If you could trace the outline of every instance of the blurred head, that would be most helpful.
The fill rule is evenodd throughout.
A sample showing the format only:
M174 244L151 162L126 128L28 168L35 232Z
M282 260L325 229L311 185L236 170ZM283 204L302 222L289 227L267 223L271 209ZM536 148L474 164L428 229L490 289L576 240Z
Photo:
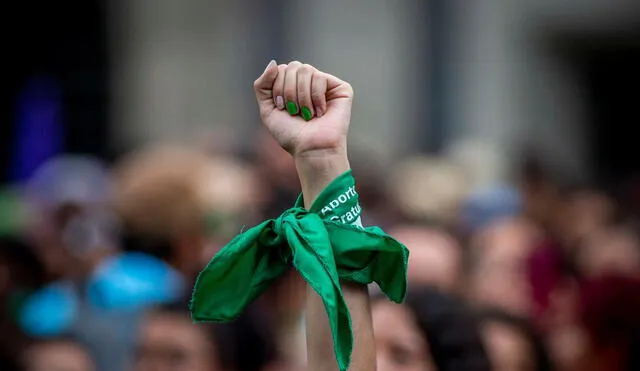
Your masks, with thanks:
M594 230L587 236L583 240L578 249L574 252L575 262L581 274L587 277L596 277L601 275L614 273L632 276L636 276L640 274L640 239L637 232L632 227L624 225L609 225L595 230Z
M92 359L83 346L77 342L69 339L53 339L39 342L33 344L28 348L24 357L26 371L95 371L96 369Z
M112 225L113 221L107 221L110 217L105 217L112 201L112 180L105 164L96 159L75 155L65 155L56 157L40 166L26 185L25 189L28 211L26 235L42 260L48 273L53 277L84 275L104 256L109 254L116 246Z
M173 305L155 309L147 314L140 328L134 371L260 371L277 359L273 341L263 318L257 317L257 313L251 310L246 312L232 324L225 325L213 324L194 324L185 305Z
M528 259L537 239L537 232L527 221L517 218L509 218L495 221L474 236L469 247L466 263L467 263L466 292L470 299L477 305L484 307L498 307L515 314L525 316L529 315L531 308L530 286L527 274Z
M421 226L410 226L398 226L389 230L389 234L404 244L410 251L408 266L408 280L411 285L432 285L449 292L455 291L458 285L461 271L462 257L461 247L454 237L442 230Z
M135 363L135 371L218 371L223 370L219 358L219 350L216 346L213 335L208 333L211 329L194 325L186 313L166 310L157 310L148 314L141 326Z
M205 255L207 261L213 254L208 237L210 232L226 236L227 229L236 230L239 216L250 209L255 197L256 183L252 171L244 166L226 158L211 158L203 151L189 148L160 146L135 153L124 160L116 169L116 207L119 215L122 219L128 234L137 236L139 240L154 241L157 245L168 248L170 257L165 257L178 269L189 275L201 269ZM149 249L153 250L153 244L149 242Z
M424 287L409 291L406 302L402 305L394 304L383 298L377 298L373 303L372 309L373 325L376 343L377 371L486 371L490 370L489 362L484 350L476 324L471 315L459 301L434 289Z
M484 187L476 189L467 196L462 205L460 215L460 225L466 235L472 234L499 219L514 218L523 213L523 202L521 193L513 187L506 185L495 185L490 187Z
M577 188L564 191L562 198L555 213L554 230L562 242L564 246L570 249L572 248L592 232L597 230L609 222L614 216L616 210L612 199L605 194L593 189L587 188Z
M435 158L420 156L404 159L393 167L393 171L387 176L387 183L392 201L397 205L402 215L409 220L418 222L431 221L446 225L450 225L456 222L461 201L468 191L469 183L468 175L464 168L451 161L441 158Z
M488 310L480 313L481 331L485 346L490 358L493 371L551 371L551 363L542 342L527 321L500 310Z

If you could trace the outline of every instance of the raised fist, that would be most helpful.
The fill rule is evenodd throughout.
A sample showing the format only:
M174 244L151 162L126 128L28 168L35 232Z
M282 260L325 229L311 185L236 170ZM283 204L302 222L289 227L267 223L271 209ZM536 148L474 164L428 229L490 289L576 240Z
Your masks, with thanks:
M271 134L284 149L295 156L303 156L308 154L341 151L346 151L346 140L350 119L353 94L353 90L349 84L333 76L318 70L312 66L295 61L288 64L277 65L275 61L271 61L263 73L254 83L254 87L262 121Z

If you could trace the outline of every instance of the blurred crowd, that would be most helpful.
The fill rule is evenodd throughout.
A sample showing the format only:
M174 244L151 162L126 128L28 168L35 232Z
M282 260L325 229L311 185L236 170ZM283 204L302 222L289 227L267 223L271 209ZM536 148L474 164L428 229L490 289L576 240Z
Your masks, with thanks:
M301 190L291 157L266 135L259 135L252 147L240 148L163 143L141 148L109 164L81 155L57 156L44 163L25 184L5 189L1 195L0 300L0 363L5 371L280 371L305 369L304 301L305 284L293 269L232 324L192 324L187 307L195 276L221 247L241 230L290 208ZM352 164L367 225L378 225L409 247L409 293L405 304L395 305L378 296L375 286L371 288L378 371L494 370L499 371L617 371L640 370L640 238L637 215L640 188L631 186L614 192L587 184L572 184L547 172L543 164L528 158L505 184L477 181L483 170L453 158L417 155L384 167L354 153Z

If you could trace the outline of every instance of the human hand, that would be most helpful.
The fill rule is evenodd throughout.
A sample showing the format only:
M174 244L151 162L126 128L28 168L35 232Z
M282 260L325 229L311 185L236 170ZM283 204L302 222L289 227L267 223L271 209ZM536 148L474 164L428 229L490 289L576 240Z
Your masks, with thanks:
M254 83L254 87L262 121L270 133L279 144L296 158L313 157L338 154L346 154L346 139L350 120L353 90L349 84L333 76L318 70L312 66L295 61L288 64L277 65L275 61L271 61L263 73Z

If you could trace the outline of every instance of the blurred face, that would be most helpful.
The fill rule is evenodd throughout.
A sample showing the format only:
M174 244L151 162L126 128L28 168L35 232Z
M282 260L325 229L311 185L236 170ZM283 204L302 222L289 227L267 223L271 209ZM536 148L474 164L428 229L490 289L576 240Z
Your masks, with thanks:
M497 371L531 371L535 370L535 363L533 357L533 351L530 344L525 337L515 329L505 324L494 322L489 322L483 326L482 331L487 352L493 366L492 370Z
M640 270L640 245L636 236L629 231L611 228L594 232L587 238L585 243L581 247L577 255L577 262L580 269L583 274L589 277L594 277L608 273L616 273L632 275L636 275Z
M89 355L80 347L76 344L69 342L59 342L47 344L37 345L29 349L26 359L27 365L27 371L94 371L95 367Z
M527 276L527 260L534 245L533 233L528 226L517 221L503 221L491 227L480 237L478 245L471 247L478 249L476 266L469 281L471 298L478 304L497 307L518 315L526 316L530 315L530 287Z
M432 285L449 292L454 291L458 285L461 261L460 247L454 239L445 233L439 231L413 227L405 228L399 227L389 233L408 247L410 251L408 266L408 279L411 284L426 285Z
M376 349L377 371L436 371L429 352L427 341L418 328L412 314L405 306L399 305L383 300L376 301L372 309L373 326L375 337Z
M218 371L222 369L216 364L215 352L212 352L212 345L201 327L192 324L188 317L175 314L158 313L149 315L142 325L134 371Z
M559 231L564 241L567 245L572 246L590 233L603 225L613 214L614 208L612 201L605 196L592 191L581 191L569 196L562 205L562 209L557 214L559 219L557 223L560 227Z

